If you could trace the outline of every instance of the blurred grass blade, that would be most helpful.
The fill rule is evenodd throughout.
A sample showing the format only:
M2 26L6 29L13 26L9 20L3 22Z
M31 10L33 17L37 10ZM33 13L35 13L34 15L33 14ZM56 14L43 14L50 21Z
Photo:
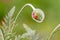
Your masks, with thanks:
M15 6L13 6L13 7L8 13L4 19L3 23L2 21L3 27L4 28L2 28L4 33L5 39L8 39L9 37L8 35L7 37L8 33L11 33L11 27L13 26L14 18L12 18L13 15L15 10Z
M15 6L13 6L13 8L9 11L8 16L9 17L11 18L13 15L15 10Z
M20 40L20 35L19 35L15 37L15 40Z
M39 34L37 33L36 35L36 30L33 30L30 28L25 24L23 24L24 27L27 32L28 33L23 34L22 36L23 38L27 36L27 37L30 36L31 38L31 40L38 40L39 38Z
M32 29L30 28L25 24L23 24L24 27L27 32L30 33L32 32Z
M3 34L1 28L0 31L0 40L4 40Z
M24 38L29 37L29 33L26 33L22 34L21 38Z

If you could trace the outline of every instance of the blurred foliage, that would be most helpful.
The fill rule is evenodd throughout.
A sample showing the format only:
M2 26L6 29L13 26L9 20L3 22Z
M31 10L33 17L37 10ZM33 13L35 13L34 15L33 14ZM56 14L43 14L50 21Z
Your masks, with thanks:
M0 0L0 21L3 20L3 19L6 13L7 14L8 13L10 9L14 6L16 6L16 8L14 16L16 16L16 15L22 7L24 4L29 3L33 4L36 8L39 8L43 10L45 14L45 20L41 23L36 23L36 22L32 20L31 16L32 10L30 7L25 7L25 8L21 13L17 20L18 25L17 26L14 30L14 32L15 30L17 34L21 34L25 32L24 30L25 30L22 25L24 23L25 23L31 27L33 29L39 30L40 32L43 36L48 36L53 29L57 26L58 23L59 25L60 21L59 23L60 19L60 0ZM54 38L56 39L53 40L60 40L59 36L60 38L60 31L58 34L57 32ZM57 37L57 35L58 35L58 36ZM56 37L57 38L55 38L55 37ZM47 34L48 34L48 35L47 35Z

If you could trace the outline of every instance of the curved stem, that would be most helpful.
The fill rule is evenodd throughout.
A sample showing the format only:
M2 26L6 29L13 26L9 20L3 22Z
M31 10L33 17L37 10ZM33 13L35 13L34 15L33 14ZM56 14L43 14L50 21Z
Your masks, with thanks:
M51 39L54 34L60 26L60 23L58 26L54 28L54 29L51 33L48 39L49 40Z
M13 30L14 26L15 23L19 15L26 6L30 6L34 11L35 9L35 7L31 4L25 4L21 9L17 15L14 21L14 22L11 32Z
M25 4L21 9L17 15L15 19L15 23L19 15L26 6L30 6L34 11L35 9L35 7L31 4Z

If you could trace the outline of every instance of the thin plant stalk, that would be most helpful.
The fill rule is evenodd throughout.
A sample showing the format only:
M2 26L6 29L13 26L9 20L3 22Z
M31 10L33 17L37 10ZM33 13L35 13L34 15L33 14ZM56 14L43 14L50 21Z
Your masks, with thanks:
M14 21L14 22L11 32L13 30L14 26L15 23L19 15L26 6L30 6L34 11L35 9L35 7L31 4L25 4L21 9L17 15Z
M35 7L31 4L25 4L21 9L17 15L14 22L16 22L17 19L19 15L26 6L30 6L34 11L35 9Z
M51 33L48 39L49 40L51 39L54 34L60 26L60 23L58 26L54 28L54 29Z

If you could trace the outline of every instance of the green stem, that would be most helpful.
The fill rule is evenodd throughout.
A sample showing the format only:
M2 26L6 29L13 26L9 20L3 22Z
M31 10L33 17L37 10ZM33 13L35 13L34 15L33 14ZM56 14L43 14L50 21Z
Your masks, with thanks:
M11 32L13 30L14 26L15 23L19 15L26 6L30 6L34 11L35 9L35 7L31 4L25 4L21 9L17 15L14 21L13 28L12 26Z
M48 40L50 40L54 34L60 26L60 23L58 26L53 29L55 30L53 30L48 38Z

